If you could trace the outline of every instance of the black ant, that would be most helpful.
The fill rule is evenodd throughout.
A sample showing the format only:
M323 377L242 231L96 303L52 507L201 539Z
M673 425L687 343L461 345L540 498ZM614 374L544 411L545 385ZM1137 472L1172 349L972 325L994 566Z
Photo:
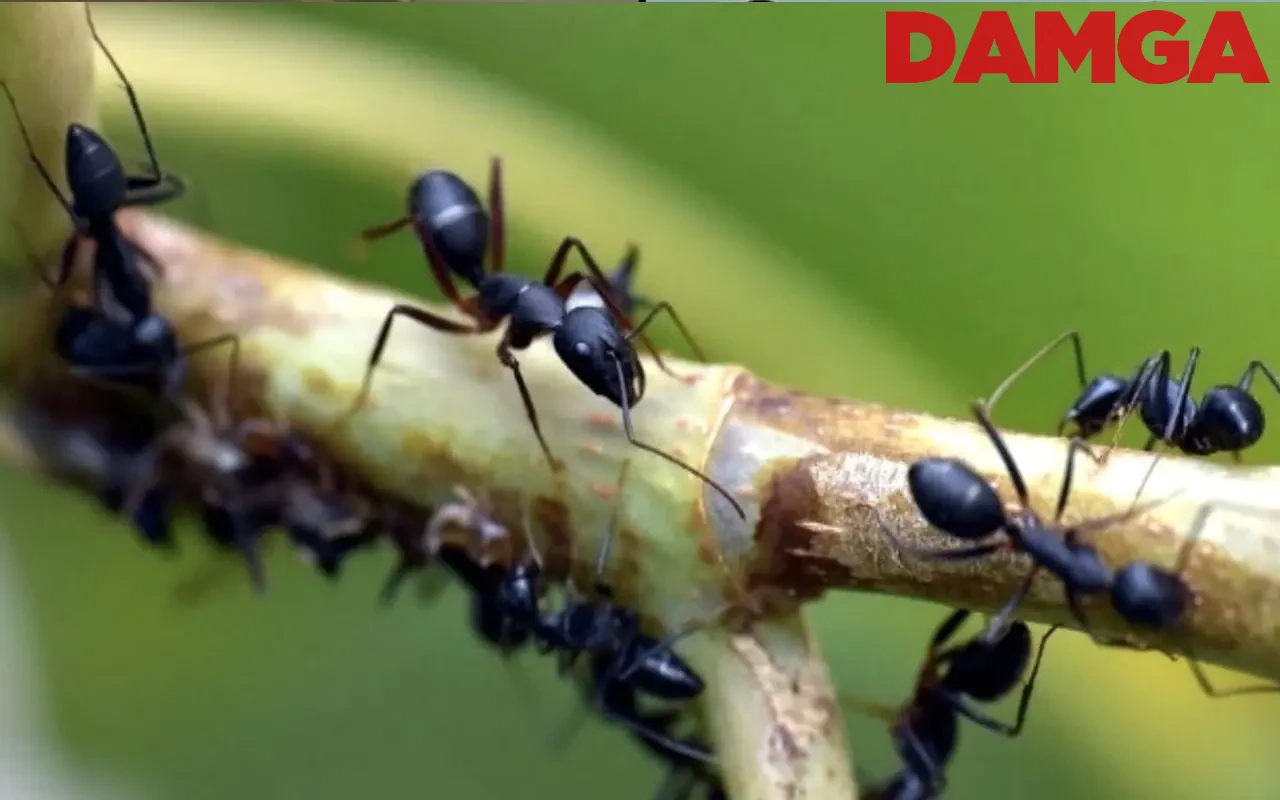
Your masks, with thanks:
M958 539L972 543L967 547L935 550L915 548L903 542L893 530L881 522L881 527L898 549L929 560L966 560L979 558L1010 547L1027 554L1034 564L1023 582L999 614L1009 617L1030 591L1034 577L1043 568L1062 581L1069 611L1088 634L1102 645L1127 646L1123 641L1098 638L1079 605L1080 597L1105 593L1117 615L1134 627L1152 631L1173 629L1184 621L1193 592L1181 576L1199 529L1186 539L1173 572L1146 561L1133 561L1114 570L1103 563L1098 549L1080 538L1146 510L1162 501L1064 528L1059 522L1070 496L1075 452L1093 453L1078 438L1069 441L1067 462L1052 523L1046 523L1031 509L1026 484L1007 446L982 402L972 404L972 413L996 449L1014 487L1020 509L1008 515L994 487L965 462L951 458L928 458L914 462L908 470L908 486L919 512L930 525ZM1213 697L1276 690L1280 685L1253 686L1224 691L1214 689L1192 656L1188 663L1205 693ZM1004 534L1004 541L989 541L998 534Z
M514 352L527 348L536 339L549 335L561 361L583 385L620 408L625 435L632 445L659 456L699 478L722 494L745 521L746 514L740 503L719 482L680 459L636 438L630 411L645 396L646 376L631 340L639 337L662 370L675 377L643 332L665 310L701 361L705 358L669 302L660 302L634 327L615 299L607 279L581 240L567 236L558 247L541 282L504 272L505 242L501 160L491 160L488 213L473 188L453 172L434 170L421 174L409 188L407 216L361 233L368 242L412 225L435 280L448 300L472 320L469 324L457 322L412 305L398 303L388 312L371 352L360 392L349 414L362 407L370 391L373 374L382 357L394 320L401 316L448 334L483 334L508 323L496 350L499 361L512 372L529 420L548 463L559 468L541 430L533 400ZM596 289L607 308L587 304L568 310L565 302L584 279ZM576 250L587 266L587 274L575 272L561 278L570 250ZM476 290L472 297L463 298L454 284L455 276Z
M1009 694L1025 676L1031 653L1031 633L1024 623L996 616L978 636L959 645L947 646L971 612L959 609L947 616L934 633L910 701L892 714L894 746L903 763L902 770L886 783L861 790L860 797L866 800L925 800L939 796L946 785L945 768L954 755L958 741L960 716L993 732L1013 739L1022 731L1047 641L1059 626L1052 627L1042 636L1034 664L1020 695L1015 721L1011 724L994 718L973 705L994 703ZM868 707L876 715L891 716L884 711Z
M705 759L701 751L637 721L632 715L615 713L619 695L610 701L610 692L633 692L663 701L681 703L696 699L705 688L702 679L673 649L674 642L691 632L684 631L660 641L643 635L638 613L616 604L612 588L603 578L618 524L619 506L615 511L597 557L592 600L569 600L560 610L542 613L534 635L535 645L540 652L558 654L562 674L572 669L580 656L589 655L592 664L594 696L590 705L608 721L617 723L660 746L694 759ZM540 561L527 523L525 527L535 565ZM618 485L623 487L630 461L623 463ZM557 739L563 743L576 726L566 728Z
M1237 464L1241 461L1241 452L1259 442L1265 429L1265 412L1250 392L1256 375L1260 371L1280 393L1280 380L1263 361L1252 360L1236 384L1219 384L1208 389L1198 405L1190 395L1190 386L1200 354L1199 347L1192 347L1180 377L1175 381L1171 375L1171 353L1166 349L1145 359L1130 378L1105 373L1089 381L1086 377L1082 346L1078 331L1068 331L1055 338L1010 374L986 401L989 409L1025 372L1066 341L1072 341L1081 391L1058 425L1059 436L1070 426L1075 426L1075 436L1088 440L1115 422L1116 430L1111 444L1101 458L1103 463L1118 440L1124 422L1136 409L1150 435L1143 450L1150 451L1160 442L1172 445L1188 455L1205 456L1229 451Z
M65 168L71 199L65 197L37 155L9 86L0 80L33 165L71 218L75 230L63 248L56 280L41 272L42 280L53 289L62 288L69 281L81 239L95 241L92 300L88 305L73 305L61 315L55 335L55 350L74 371L101 380L134 383L154 377L153 372L164 369L162 394L171 394L185 377L184 360L194 352L227 343L228 336L217 337L188 348L180 348L172 323L152 310L150 278L139 267L138 256L144 254L153 265L158 262L119 230L114 214L124 206L153 205L179 198L185 191L185 184L175 175L161 171L137 98L131 84L98 34L86 2L86 17L92 36L107 57L124 86L148 154L150 171L142 175L127 174L121 161L102 136L86 126L73 123L66 129Z
M645 712L640 709L640 693L634 685L617 681L608 682L613 665L608 655L602 653L591 657L591 680L582 684L590 701L597 697L607 719L624 720L633 737L644 749L667 767L667 773L655 796L655 800L689 800L698 788L705 788L705 800L727 800L727 793L716 770L710 765L714 759L710 746L699 737L676 737L673 731L683 715L679 710Z
M644 296L634 292L635 271L638 265L639 251L635 245L630 245L613 273L608 276L609 286L613 294L613 298L619 309L627 318L631 318L638 309L653 307L655 302ZM566 311L570 311L576 307L591 305L602 308L607 308L603 298L589 282L585 285L580 285L570 294L565 303Z

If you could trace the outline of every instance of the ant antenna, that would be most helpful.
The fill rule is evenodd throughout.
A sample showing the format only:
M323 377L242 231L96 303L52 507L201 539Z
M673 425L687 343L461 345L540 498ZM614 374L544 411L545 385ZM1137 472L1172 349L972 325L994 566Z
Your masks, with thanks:
M611 552L612 543L617 531L623 503L621 495L624 484L629 473L631 459L625 459L622 464L619 474L617 484L620 496L614 507L607 530L597 557L594 587L598 595L612 596L612 589L604 579L604 575Z
M545 566L544 560L536 543L532 528L532 501L528 500L523 504L522 517L522 531L531 556L540 570Z
M91 3L85 2L85 8L86 20L92 37L107 59L121 81L128 98L135 120L139 127L148 156L152 173L156 178L160 178L163 174L160 169L158 159L141 110L135 91L118 63L99 35L92 18Z
M72 220L78 232L83 232L83 222L75 212L70 202L60 189L36 153L34 144L20 114L16 100L6 81L0 80L0 86L7 98L13 112L14 118L27 149L29 158L47 186L52 192Z
M630 403L627 396L627 391L622 391L619 396L625 435L628 440L633 446L659 456L703 481L722 495L744 522L747 518L745 510L738 500L721 484L703 472L672 455L652 445L639 441L635 435L631 418ZM615 354L610 354L614 364L620 386L627 387L627 382L621 361Z

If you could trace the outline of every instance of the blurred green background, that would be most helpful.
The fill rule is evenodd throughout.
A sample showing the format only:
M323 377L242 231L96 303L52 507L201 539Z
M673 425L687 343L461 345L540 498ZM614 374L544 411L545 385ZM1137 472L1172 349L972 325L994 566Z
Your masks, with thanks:
M711 5L192 4L98 4L101 29L141 94L163 161L197 187L173 212L240 241L425 294L430 281L410 241L387 242L359 262L347 250L355 230L398 215L406 181L429 164L480 177L490 152L507 156L512 263L539 271L553 240L574 231L607 257L633 238L644 246L641 290L674 301L714 355L799 387L957 416L1047 338L1071 326L1082 329L1092 370L1127 371L1154 348L1205 348L1199 386L1235 378L1251 357L1273 357L1272 302L1277 292L1280 103L1271 86L1091 85L1079 77L1055 86L883 84L883 6ZM215 595L191 607L174 601L175 585L209 565L199 545L171 564L134 546L130 533L81 498L9 472L0 488L32 622L34 656L48 685L58 740L76 763L123 772L154 797L193 800L233 797L649 797L660 775L618 733L594 727L559 754L547 739L575 701L540 662L521 664L536 689L527 705L500 664L470 640L460 595L451 590L429 608L407 598L388 611L373 602L390 555L357 559L339 586L326 586L284 553L272 559L270 599L257 601L235 571ZM1270 747L1279 731L1274 697L1206 701L1183 666L1160 657L1101 652L1069 633L1051 647L1027 732L1014 742L966 729L948 797L1273 797L1280 770ZM840 595L811 614L841 689L891 702L906 695L940 607L887 598ZM1045 365L1001 406L1002 423L1047 432L1074 392L1066 358ZM880 776L895 768L883 724L850 714L846 720L862 774ZM140 152L120 95L99 67L108 131L124 152ZM1246 16L1264 58L1279 51L1280 8L1249 6ZM1208 23L1206 7L1179 6L1194 42ZM958 30L970 31L977 9L942 6ZM1271 462L1280 450L1265 442L1250 457ZM1014 14L1029 33L1030 6Z

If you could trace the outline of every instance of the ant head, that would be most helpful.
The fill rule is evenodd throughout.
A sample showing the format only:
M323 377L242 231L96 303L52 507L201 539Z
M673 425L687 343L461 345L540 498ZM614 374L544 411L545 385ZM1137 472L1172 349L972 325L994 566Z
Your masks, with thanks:
M68 126L65 141L65 169L76 213L82 217L91 218L105 216L117 210L125 200L127 181L122 163L103 137L88 127L73 123Z
M566 314L562 323L554 332L553 345L561 360L585 386L621 408L624 398L629 408L641 399L644 376L643 369L630 342L617 326L609 313L600 308L587 306L573 309Z
M969 540L982 539L994 533L1006 523L1007 519L1001 500L991 484L963 461L952 458L926 458L914 462L908 469L908 485L913 499L921 515L934 527L958 538Z
M1086 438L1095 435L1105 427L1122 404L1130 390L1130 382L1124 378L1111 374L1104 374L1095 378L1087 384L1060 422L1060 433L1069 423L1077 426L1079 435Z
M1002 633L998 639L975 638L956 651L952 657L944 682L950 690L968 695L979 702L994 702L1010 692L1020 681L1030 660L1032 641L1028 625L1015 620Z
M478 284L483 276L484 259L489 245L489 217L474 189L455 173L441 170L432 170L421 174L411 185L408 194L408 209L420 236L429 237L433 250L450 270L473 285Z
M1186 584L1180 577L1148 562L1138 561L1126 565L1117 571L1111 592L1111 600L1116 611L1121 617L1134 626L1155 630L1168 629L1180 622L1185 613L1189 594Z

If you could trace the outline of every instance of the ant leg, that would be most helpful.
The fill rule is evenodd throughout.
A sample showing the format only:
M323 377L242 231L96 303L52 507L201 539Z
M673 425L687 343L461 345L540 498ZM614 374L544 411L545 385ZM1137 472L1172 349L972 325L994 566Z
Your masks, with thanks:
M493 273L501 273L505 267L505 209L502 172L502 160L498 157L492 157L490 164L490 170L488 192L489 218L490 223L489 238L490 267Z
M258 594L264 593L267 587L265 569L257 539L262 531L251 529L244 518L240 508L226 508L228 521L232 528L232 544L245 560L249 573L252 586Z
M974 402L971 406L972 413L996 449L1014 486L1015 490L1022 507L1030 508L1028 488L1002 436L993 423L990 417L988 407L981 402Z
M368 242L384 238L404 228L413 222L413 217L406 215L390 222L370 227L362 230L360 236L363 241Z
M956 609L942 622L936 630L930 642L929 650L931 654L941 650L968 618L971 612L966 609Z
M1261 371L1279 394L1280 392L1280 381L1272 370L1261 360L1253 360L1248 366L1238 384L1238 388L1247 392L1251 390L1253 380L1256 372Z
M1068 454L1062 482L1059 493L1054 518L1055 522L1060 521L1069 499L1074 473L1074 458L1077 452L1084 452L1096 465L1100 464L1100 460L1089 445L1078 437L1072 437L1068 443Z
M344 417L354 414L366 403L371 389L373 374L381 360L395 319L402 316L429 328L451 334L468 334L479 333L478 329L459 323L407 304L396 304L387 314L371 351L361 387L352 408L347 411Z
M1034 564L1019 586L999 610L996 614L991 616L986 627L979 637L984 642L992 643L1003 637L1016 610L1026 598L1040 569L1039 565Z
M739 502L724 486L696 468L669 454L653 446L638 440L635 435L631 418L630 405L625 391L620 396L620 404L625 435L629 442L634 446L663 458L701 480L721 494L734 509L744 522L747 517L745 510ZM613 360L620 386L627 385L621 361L615 357Z
M655 304L646 316L627 336L628 340L638 337L643 338L643 332L656 318L659 313L665 311L680 331L684 339L699 361L705 363L707 359L704 353L669 302L662 301ZM656 350L649 346L659 367L671 375L673 374L664 365Z
M184 179L174 173L161 173L158 177L144 176L126 176L126 193L122 207L152 206L178 199L187 193L188 187Z
M569 250L576 249L587 266L589 281L604 302L607 309L624 331L632 331L633 326L629 317L620 306L611 281L602 271L593 257L583 243L575 237L566 237L558 247L544 276L543 283L549 286L555 285L566 261ZM648 338L641 332L636 332L642 343L654 358L660 369L673 377L677 377L665 364L660 354ZM700 348L693 342L684 326L672 312L673 317L701 362L706 360Z
M1079 381L1082 390L1088 384L1081 339L1077 331L1071 330L1057 336L1010 373L996 388L984 403L989 413L993 413L994 406L1016 381L1020 379L1029 369L1042 360L1050 353L1069 339L1073 344Z
M1203 692L1211 698L1218 699L1243 694L1254 694L1280 692L1280 683L1259 684L1225 689L1219 689L1213 685L1191 651L1184 648L1189 667Z
M867 504L860 504L874 516L882 532L898 552L908 554L920 560L932 560L951 561L970 560L986 556L1006 548L1004 542L995 542L959 548L948 548L934 549L917 547L906 542L883 519L878 510Z
M1153 359L1146 359L1132 380L1123 410L1116 421L1116 425L1111 442L1102 453L1102 463L1106 463L1111 453L1118 445L1124 426L1135 410L1146 405L1155 396L1155 392L1163 391L1170 377L1171 365L1171 355L1169 350L1163 350ZM1155 446L1149 441L1147 449ZM1171 410L1170 414L1177 414L1177 410Z
M1190 391L1190 383L1193 377L1200 353L1200 349L1194 345L1190 350L1185 367L1179 381L1179 390L1176 396L1164 429L1160 436L1162 442L1171 443L1171 439L1181 420L1183 408Z
M512 372L528 419L534 431L545 457L553 472L559 471L562 467L552 454L546 441L539 422L537 412L529 389L520 369L519 363L511 350L509 338L510 327L500 341L496 351L499 361Z
M221 388L213 402L215 424L220 428L229 427L230 404L234 401L241 354L241 346L240 337L233 333L224 333L185 348L181 352L182 358L188 358L202 351L209 350L226 345L230 345L226 380L221 382Z
M595 578L595 589L597 594L608 597L612 597L612 590L603 578L611 551L612 543L618 528L618 523L622 508L621 491L629 472L631 461L628 459L623 461L616 484L619 488L619 502L615 504L606 535L602 543L597 559Z
M638 264L639 252L637 245L630 244L627 249L614 274L613 281L620 299L627 300L632 308L644 307L649 308L653 307L654 303L651 299L634 293L634 274Z
M961 696L949 692L944 694L956 711L973 722L993 732L1012 738L1017 737L1021 732L1025 724L1027 713L1048 640L1060 626L1054 625L1042 637L1031 673L1021 693L1014 723L1010 724L997 719L973 707Z
M58 187L45 167L38 157L29 133L21 117L14 97L6 82L0 80L0 86L7 98L13 112L16 123L27 150L30 161L35 167L45 183L66 211L78 232L84 232L86 224L74 210L72 205Z

